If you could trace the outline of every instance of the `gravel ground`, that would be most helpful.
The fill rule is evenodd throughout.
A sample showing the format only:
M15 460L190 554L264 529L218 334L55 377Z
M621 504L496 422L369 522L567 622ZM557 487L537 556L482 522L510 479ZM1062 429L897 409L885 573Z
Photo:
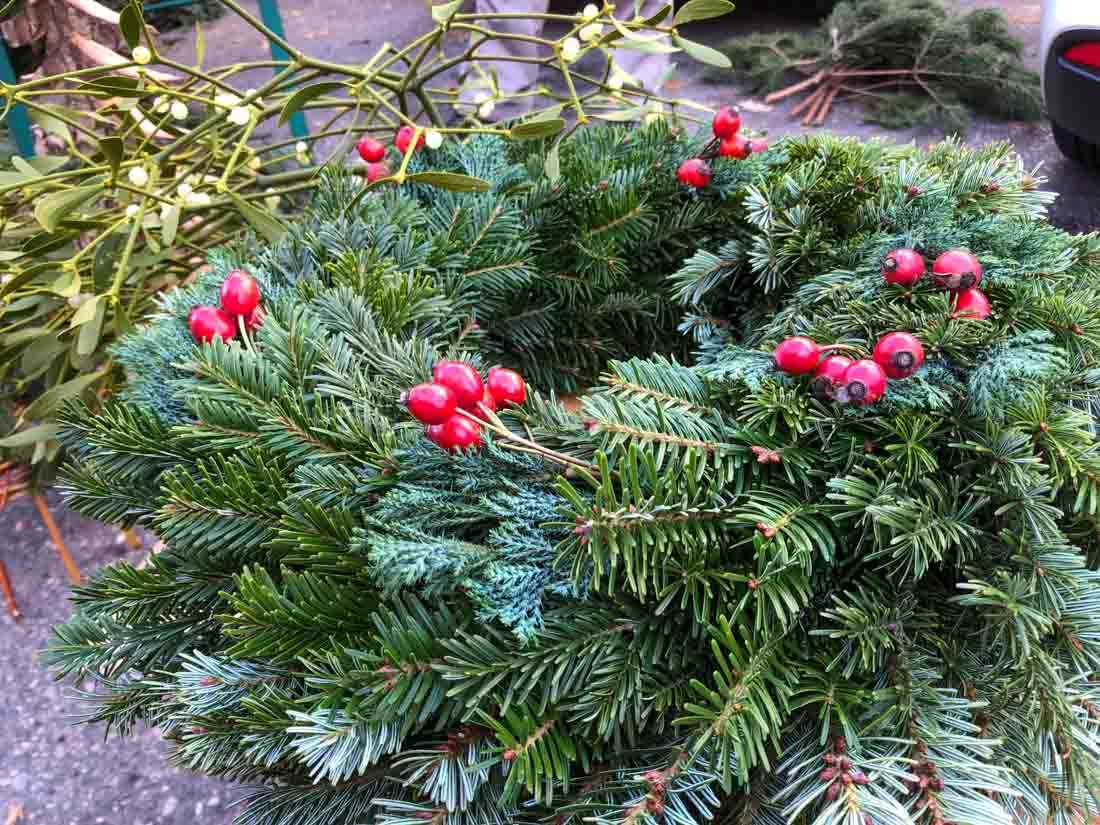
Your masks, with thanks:
M233 788L171 768L164 759L165 748L153 731L142 731L130 739L104 741L101 728L70 725L80 706L36 664L36 655L47 640L50 626L67 618L68 579L31 501L22 498L0 512L0 531L9 538L1 550L25 617L18 623L0 610L0 641L8 666L0 672L0 730L4 731L0 762L0 825L15 825L15 811L23 811L18 821L35 825L192 825L221 825L230 821ZM328 0L282 0L288 38L326 60L362 62L383 42L402 43L426 26L420 0L373 0L368 13L347 14L347 4ZM1062 193L1050 215L1058 224L1077 231L1100 227L1100 182L1059 156L1046 123L1011 123L976 120L966 139L975 144L998 139L1012 139L1030 165L1041 165L1050 189ZM60 527L82 571L123 558L138 561L142 552L128 549L114 530L79 518L51 497ZM209 52L223 62L263 58L266 43L234 17L205 27ZM1010 0L955 0L960 7L1000 6L1028 45L1028 62L1037 66L1039 3ZM857 109L842 103L835 108L826 126L835 131L867 137L886 134L900 141L934 142L943 136L930 128L890 132L862 122ZM739 32L803 24L755 13L737 12L725 21L697 26L691 37L713 43ZM713 104L747 97L734 87L702 84L697 66L685 66L674 94ZM776 135L804 130L787 116L791 103L767 112L746 112L747 125ZM171 50L177 58L189 59L191 44L179 37ZM246 0L245 5L255 10L255 0Z

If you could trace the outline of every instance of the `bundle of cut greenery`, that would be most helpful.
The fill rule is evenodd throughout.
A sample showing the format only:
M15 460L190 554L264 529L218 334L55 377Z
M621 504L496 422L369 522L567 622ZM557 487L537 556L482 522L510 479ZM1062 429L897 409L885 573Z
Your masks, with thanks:
M895 129L932 122L949 131L963 131L973 111L1013 119L1038 119L1042 111L1038 76L1024 67L1021 57L1022 45L1009 31L1005 17L996 9L979 9L964 15L951 14L940 0L849 0L840 3L819 27L808 32L768 34L732 39L722 48L733 63L732 71L755 92L766 93L768 103L803 94L793 112L807 125L823 125L834 102L850 96L864 103L867 119ZM729 81L728 70L710 69L710 78Z

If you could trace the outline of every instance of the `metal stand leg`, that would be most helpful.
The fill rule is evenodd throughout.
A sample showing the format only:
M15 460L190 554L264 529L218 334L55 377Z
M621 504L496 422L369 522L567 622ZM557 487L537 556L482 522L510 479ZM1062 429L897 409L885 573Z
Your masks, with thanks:
M35 157L35 145L29 117L26 108L21 104L16 104L11 107L6 115L5 122L13 136L20 155L24 157ZM0 79L6 84L15 85L18 81L8 54L6 41L0 35Z
M286 39L284 26L278 8L277 0L259 0L259 8L262 21L271 31L281 38ZM306 138L309 134L309 129L304 112L298 111L291 116L290 122L292 134L298 138ZM272 40L271 45L271 52L273 59L281 61L289 59L290 55Z

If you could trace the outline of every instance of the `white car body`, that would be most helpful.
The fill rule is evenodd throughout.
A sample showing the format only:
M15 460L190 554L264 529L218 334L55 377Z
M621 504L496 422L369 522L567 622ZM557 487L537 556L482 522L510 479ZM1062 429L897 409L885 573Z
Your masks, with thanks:
M1041 70L1043 94L1059 148L1068 156L1100 170L1100 0L1044 0L1041 24ZM1089 49L1088 58L1083 62L1066 58L1066 51L1075 47Z

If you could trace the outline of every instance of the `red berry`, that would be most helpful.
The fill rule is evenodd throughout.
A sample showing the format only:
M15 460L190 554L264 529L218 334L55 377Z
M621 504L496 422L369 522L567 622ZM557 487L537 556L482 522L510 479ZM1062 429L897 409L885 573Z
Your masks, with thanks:
M916 283L924 274L926 267L924 259L917 251L907 248L900 248L891 251L884 259L882 265L882 273L887 283L905 286L910 286Z
M859 360L850 365L844 374L844 392L848 400L858 404L869 405L879 400L885 392L887 380L886 374L880 365L872 360Z
M842 385L843 377L846 370L852 363L852 359L842 355L830 355L820 362L810 384L810 391L821 400L829 400L835 396L836 389Z
M204 305L195 307L189 312L188 321L191 333L196 340L206 343L218 337L225 341L229 341L234 337L236 330L235 324L232 317L217 307Z
M941 286L954 290L963 290L975 287L982 281L982 267L976 256L964 249L953 249L943 253L935 261L933 265L933 273L937 283Z
M389 168L385 162L378 162L376 163L369 163L367 166L367 180L369 184L383 178L389 177L391 173Z
M957 292L954 297L954 306L951 317L956 319L963 318L982 320L989 318L991 314L991 307L988 297L980 289L973 288Z
M406 125L399 128L395 135L394 142L397 149L404 155L412 142L414 131L413 127ZM424 143L424 136L422 132L417 141L414 151L420 150Z
M465 408L472 407L484 397L484 386L481 376L472 366L463 362L455 361L441 361L435 365L433 372L433 378L435 382L451 389L455 394L458 406Z
M249 315L259 304L261 295L258 283L250 274L241 270L233 270L227 275L221 287L221 308L231 315Z
M452 451L464 450L481 444L481 429L480 425L462 415L453 415L440 425L429 427L428 437L444 449Z
M903 379L915 373L923 363L925 356L921 342L912 334L905 332L891 332L879 339L873 350L873 358L883 369L890 379Z
M774 359L778 368L784 372L794 375L804 374L812 371L817 367L821 354L820 348L816 342L806 337L798 336L784 339L774 351Z
M757 153L766 151L769 147L769 140L765 137L750 139L750 148L752 153Z
M250 332L254 332L262 326L265 313L263 307L256 307L252 312L245 316L244 323L246 329Z
M360 156L363 160L369 163L375 163L384 159L386 152L385 144L369 136L365 136L357 143L357 149Z
M739 111L734 107L723 106L719 109L712 120L712 129L715 136L720 140L727 140L735 136L739 131L741 124L741 117Z
M495 412L497 408L497 403L486 386L482 397L478 401L473 404L462 407L460 407L478 416L482 415L481 405L487 407L491 412Z
M496 412L498 405L488 386L487 386L484 392L480 405L472 410L476 413L482 413L481 406L485 407L491 412Z
M735 135L727 139L721 141L719 148L719 154L726 157L731 157L739 159L744 159L750 156L753 151L750 140L741 135Z
M682 163L677 172L678 180L682 183L695 188L703 188L709 184L711 176L710 166L700 158L689 158Z
M454 415L457 405L456 395L450 388L434 383L423 383L414 387L402 396L402 401L413 416L422 422L431 425L437 425L442 424Z
M497 403L502 405L508 403L519 405L523 404L526 398L526 383L520 374L513 370L498 367L494 367L489 370L488 379L488 390Z

